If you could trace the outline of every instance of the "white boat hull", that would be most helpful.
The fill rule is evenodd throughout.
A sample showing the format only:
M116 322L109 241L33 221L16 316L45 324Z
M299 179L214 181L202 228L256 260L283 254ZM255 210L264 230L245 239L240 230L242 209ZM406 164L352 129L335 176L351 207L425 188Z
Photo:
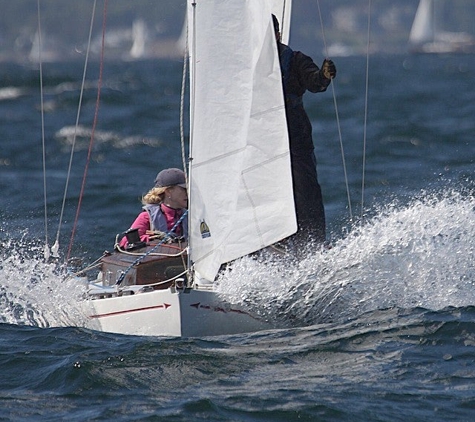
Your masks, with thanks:
M157 290L131 295L106 298L90 299L84 302L85 311L91 323L89 327L100 331L132 335L178 337L198 337L224 335L258 331L273 328L268 322L261 320L239 307L226 302L222 297L215 292L210 290L191 289L179 290L172 287L164 290Z

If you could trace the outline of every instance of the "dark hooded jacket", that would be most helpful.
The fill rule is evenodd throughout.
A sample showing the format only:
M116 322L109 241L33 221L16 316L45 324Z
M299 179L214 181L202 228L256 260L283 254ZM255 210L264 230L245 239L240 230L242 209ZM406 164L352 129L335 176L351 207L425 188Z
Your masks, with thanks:
M322 75L319 68L310 57L298 51L294 52L291 48L279 42L278 47L283 83L290 147L294 197L298 227L297 240L301 238L304 243L309 236L319 242L325 242L325 216L321 189L317 178L316 161L312 136L312 126L303 105L302 96L307 90L314 93L326 91L331 81Z
M285 99L291 150L292 155L296 158L302 154L306 155L314 150L312 138L312 127L303 105L302 97L307 90L313 93L324 92L330 84L331 80L326 78L321 74L318 66L314 63L312 59L299 51L294 51L289 47L279 42L278 44L283 82L284 93Z

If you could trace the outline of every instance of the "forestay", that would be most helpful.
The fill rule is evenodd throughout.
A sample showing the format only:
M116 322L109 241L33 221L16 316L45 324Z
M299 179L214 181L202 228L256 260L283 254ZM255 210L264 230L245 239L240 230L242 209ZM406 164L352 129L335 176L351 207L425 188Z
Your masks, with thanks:
M190 143L190 256L198 275L210 280L214 279L222 263L228 262L272 244L296 232L296 223L292 189L289 148L280 69L271 15L283 16L283 12L274 8L286 6L286 13L290 13L290 2L279 0L199 0L189 1L188 10L191 80ZM291 22L286 14L283 22Z

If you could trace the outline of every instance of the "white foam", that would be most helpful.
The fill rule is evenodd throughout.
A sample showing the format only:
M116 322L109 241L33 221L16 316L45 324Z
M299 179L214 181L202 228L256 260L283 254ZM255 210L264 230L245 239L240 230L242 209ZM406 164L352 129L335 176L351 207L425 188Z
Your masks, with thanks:
M236 303L244 304L263 316L289 326L352 319L367 312L388 308L410 308L421 307L433 310L439 310L449 306L460 307L475 305L475 198L453 192L441 198L428 195L404 207L389 205L364 225L353 229L346 237L336 241L330 250L315 249L301 260L289 259L285 263L279 255L264 255L259 258L247 257L237 261L220 276L218 288ZM78 281L67 280L56 264L44 263L42 246L8 241L2 242L3 258L0 268L0 299L2 322L48 327L55 326L88 326L79 304L86 288Z
M6 323L47 327L70 326L85 326L86 320L79 306L82 295L85 290L84 285L72 280L66 280L64 271L55 263L45 263L43 257L43 247L24 243L20 246L18 242L6 241L1 244L4 251L0 268L0 296L1 310L0 321Z
M309 324L333 320L341 321L353 318L370 311L392 307L407 308L421 307L436 310L451 306L458 307L475 305L475 262L474 258L475 236L475 198L454 192L441 198L429 196L414 201L406 207L389 206L361 227L355 228L347 237L336 242L331 250L317 250L298 262L290 262L283 268L280 258L264 263L246 257L234 264L231 271L223 275L220 280L220 290L230 295L237 301L250 304L269 318L303 322Z
M15 87L3 87L5 88L0 88L0 101L7 100L9 100L17 98L23 95L24 93L23 89L22 89Z

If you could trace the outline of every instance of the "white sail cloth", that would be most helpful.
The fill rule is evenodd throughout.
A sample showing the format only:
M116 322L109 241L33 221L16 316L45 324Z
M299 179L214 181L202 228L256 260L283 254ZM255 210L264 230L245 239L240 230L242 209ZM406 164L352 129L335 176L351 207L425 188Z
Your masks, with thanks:
M274 243L296 232L296 223L292 189L289 148L280 68L271 14L276 12L274 3L284 3L276 0L198 0L189 2L188 11L191 79L190 142L190 257L199 275L209 280L214 279L222 263L228 262Z
M415 45L434 41L435 34L434 21L434 7L433 0L420 0L419 6L418 6L413 24L410 33L409 39L410 43Z

